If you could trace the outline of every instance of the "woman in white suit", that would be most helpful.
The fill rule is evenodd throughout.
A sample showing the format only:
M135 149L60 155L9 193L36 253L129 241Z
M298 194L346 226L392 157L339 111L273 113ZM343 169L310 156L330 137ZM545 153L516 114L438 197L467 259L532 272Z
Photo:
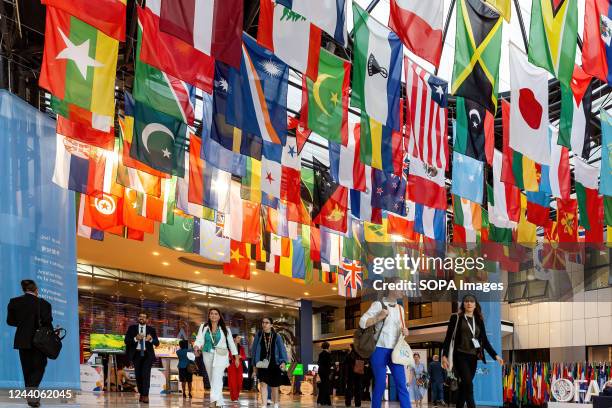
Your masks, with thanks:
M195 341L194 348L202 353L204 363L209 379L211 389L210 394L210 404L214 407L218 407L223 406L223 377L225 369L229 366L230 362L229 351L234 356L238 355L235 344L232 339L232 334L225 324L219 308L210 308L208 314L208 321L201 324ZM232 363L239 365L240 361L237 357Z

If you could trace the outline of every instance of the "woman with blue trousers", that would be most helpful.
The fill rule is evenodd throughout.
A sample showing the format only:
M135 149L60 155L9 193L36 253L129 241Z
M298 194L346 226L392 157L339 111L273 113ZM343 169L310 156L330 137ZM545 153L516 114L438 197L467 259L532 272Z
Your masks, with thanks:
M401 335L408 336L408 329L402 324L404 311L397 301L402 298L402 291L394 290L387 292L386 296L381 300L373 302L369 309L361 318L359 324L362 329L375 325L377 339L376 348L370 358L374 381L371 405L372 408L380 408L381 406L386 384L386 367L389 367L394 380L401 408L411 408L411 403L407 386L404 366L393 363L391 357L393 349Z

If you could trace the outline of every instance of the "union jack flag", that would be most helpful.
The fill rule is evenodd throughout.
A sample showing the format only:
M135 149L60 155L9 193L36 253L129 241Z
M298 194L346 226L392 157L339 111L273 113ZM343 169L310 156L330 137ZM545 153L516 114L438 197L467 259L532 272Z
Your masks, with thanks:
M363 284L362 275L363 268L359 260L350 260L345 257L341 265L340 274L342 277L339 282L338 287L339 295L353 298L357 296L357 290L361 288Z

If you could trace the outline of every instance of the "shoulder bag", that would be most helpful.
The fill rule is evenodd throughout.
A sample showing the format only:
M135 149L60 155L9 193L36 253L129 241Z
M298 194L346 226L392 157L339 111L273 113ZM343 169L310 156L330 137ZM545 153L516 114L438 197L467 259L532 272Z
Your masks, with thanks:
M413 353L410 346L402 333L399 338L393 350L392 355L392 363L414 368L415 364ZM402 331L405 326L403 314L403 308L400 307L399 311Z
M449 347L449 350L447 358L449 367L448 366L448 371L452 373L453 365L453 358L455 342L456 333L458 326L459 319L459 315L455 314L456 318L457 317L454 328L451 340Z
M259 345L256 346L259 347L263 341L264 345L264 348L266 352L266 357L262 360L258 361L255 366L256 368L267 369L269 366L271 355L272 341L274 341L273 334L271 334L270 339L270 346L269 350L265 344L265 332L264 334L262 330L261 335L261 336L259 340Z
M40 307L40 299L38 299L38 307L37 320L38 326L34 334L32 342L34 347L44 354L47 357L53 360L57 359L62 348L62 341L66 334L66 330L62 328L53 329L53 327L45 326L41 326Z
M385 323L386 319L385 317L381 329L377 334L376 331L376 324L373 325L364 329L360 327L355 331L353 342L355 350L360 357L365 358L369 358L375 350L377 342L379 338ZM381 301L380 302L383 309L387 309L386 305Z

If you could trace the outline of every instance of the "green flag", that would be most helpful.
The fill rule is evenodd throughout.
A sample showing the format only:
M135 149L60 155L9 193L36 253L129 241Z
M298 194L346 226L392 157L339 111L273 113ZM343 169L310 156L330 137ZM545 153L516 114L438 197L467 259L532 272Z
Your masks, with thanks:
M497 99L499 68L501 53L502 29L502 19L499 14L479 0L459 0L457 4L457 15L454 64L452 78L452 93L457 96L462 96L483 106L489 111L495 114L497 107Z
M165 173L183 177L185 172L185 152L187 148L188 128L184 123L168 115L153 109L141 103L136 102L134 109L134 133L130 150L130 156L155 169Z
M159 229L159 245L176 250L187 252L192 252L193 244L194 222L193 217L184 216L175 214L173 224L167 224L161 223Z
M557 78L560 82L568 87L570 86L574 68L577 42L577 23L578 17L577 0L532 0L528 57L530 62L547 70Z
M604 206L605 218L605 222L608 227L608 228L612 228L612 197L610 196L604 196Z
M315 82L304 75L308 97L307 127L330 141L341 143L347 139L348 101L351 64L322 48L319 59L318 77Z

